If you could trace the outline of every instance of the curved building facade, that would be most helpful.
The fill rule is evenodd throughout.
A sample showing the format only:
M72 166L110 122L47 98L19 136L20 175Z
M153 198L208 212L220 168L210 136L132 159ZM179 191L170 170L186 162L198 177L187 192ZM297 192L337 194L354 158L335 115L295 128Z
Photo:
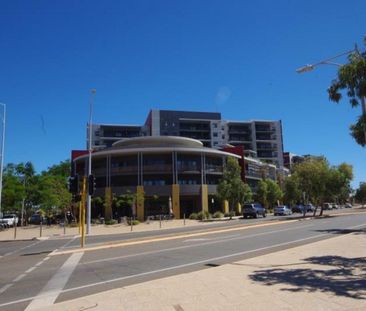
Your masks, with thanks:
M214 198L219 180L222 176L225 163L227 157L241 158L234 154L206 147L198 140L183 137L163 136L149 136L124 139L116 142L109 148L94 152L92 156L92 173L96 179L96 187L95 196L108 197L117 196L128 192L144 194L144 202L137 204L135 212L138 219L143 220L150 216L172 212L176 218L188 217L193 212L217 210L221 208ZM88 155L84 154L73 159L73 170L80 175L86 175L88 162ZM104 215L102 210L97 210L94 207L92 216ZM119 216L125 216L127 212L120 209L113 212Z

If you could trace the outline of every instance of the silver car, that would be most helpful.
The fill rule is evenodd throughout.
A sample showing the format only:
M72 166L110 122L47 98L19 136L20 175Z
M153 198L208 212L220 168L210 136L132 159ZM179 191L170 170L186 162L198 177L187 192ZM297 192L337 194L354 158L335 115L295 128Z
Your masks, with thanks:
M278 206L274 208L274 216L280 216L291 215L292 213L291 209L285 205L281 205L283 206Z

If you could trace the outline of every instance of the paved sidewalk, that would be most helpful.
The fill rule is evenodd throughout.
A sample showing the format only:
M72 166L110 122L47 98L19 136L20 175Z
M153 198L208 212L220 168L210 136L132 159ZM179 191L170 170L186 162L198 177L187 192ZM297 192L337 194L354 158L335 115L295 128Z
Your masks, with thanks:
M337 235L330 239L270 254L195 272L183 274L138 284L56 304L43 310L141 310L171 311L232 310L366 310L366 236L364 232L359 232L345 235Z
M184 224L184 219L172 220L161 220L161 229L159 221L150 221L150 223L146 222L133 226L133 232L153 231L182 227L191 227L204 224L208 226L214 222L198 222L200 221L186 219ZM78 227L66 227L64 235L64 227L57 225L48 226L44 225L42 227L42 238L50 238L79 235L79 231ZM91 235L101 235L125 233L131 232L131 227L125 224L118 224L114 225L91 225ZM17 227L16 232L16 240L24 240L37 239L41 237L40 230L40 226L31 225L33 226L21 227ZM0 231L0 241L5 241L14 240L14 228L9 228L3 231Z

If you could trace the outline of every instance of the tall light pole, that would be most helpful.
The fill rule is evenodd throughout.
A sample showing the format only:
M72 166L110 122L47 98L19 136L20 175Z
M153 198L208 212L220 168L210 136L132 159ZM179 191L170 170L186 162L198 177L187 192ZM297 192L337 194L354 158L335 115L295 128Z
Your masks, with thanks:
M88 150L89 154L88 159L88 176L90 176L92 171L92 120L94 101L94 97L96 93L96 89L91 89L90 105L89 124L88 123L89 128L89 132L88 137L89 135L88 144ZM91 220L91 196L88 190L87 203L87 234L90 234ZM89 187L92 186L93 188L93 185L88 185Z
M2 184L3 178L3 173L4 155L5 137L6 117L6 106L4 103L0 103L0 104L3 108L2 127L2 136L1 153L0 172L0 217L2 217L2 194L3 182Z
M326 59L314 64L308 64L304 66L297 69L296 68L296 72L302 74L300 73L308 72L314 70L317 66L322 65L334 65L338 67L342 67L343 65L332 61L342 56L349 55L354 52L358 52L357 47L356 45L355 49L345 52L339 54L333 57ZM362 115L366 117L366 102L365 97L361 97L360 99L361 101ZM366 143L366 128L364 131L364 135L365 141Z

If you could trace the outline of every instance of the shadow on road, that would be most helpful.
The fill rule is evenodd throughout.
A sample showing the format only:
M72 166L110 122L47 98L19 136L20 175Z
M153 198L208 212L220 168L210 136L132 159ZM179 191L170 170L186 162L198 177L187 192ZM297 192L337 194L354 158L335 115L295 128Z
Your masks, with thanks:
M362 229L330 229L320 230L316 230L316 232L328 233L337 234L351 234L349 233L357 234L366 234L366 228Z
M320 257L312 257L304 259L305 264L317 265L312 268L290 269L272 269L255 271L249 278L255 282L259 282L269 286L278 284L289 285L290 287L281 289L282 291L297 292L314 292L318 291L326 293L331 293L340 296L357 299L366 299L366 257L354 258L349 258L338 256L322 256Z

